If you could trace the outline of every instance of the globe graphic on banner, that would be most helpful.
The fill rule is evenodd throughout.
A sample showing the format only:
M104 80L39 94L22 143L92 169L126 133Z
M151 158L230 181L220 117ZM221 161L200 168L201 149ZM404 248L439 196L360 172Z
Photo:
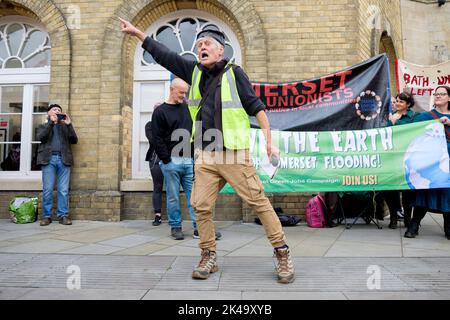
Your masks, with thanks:
M427 125L426 129L429 129L424 134L414 139L408 147L404 159L405 178L408 184L411 189L423 189L444 187L450 183L449 163L449 159L443 126L438 123Z

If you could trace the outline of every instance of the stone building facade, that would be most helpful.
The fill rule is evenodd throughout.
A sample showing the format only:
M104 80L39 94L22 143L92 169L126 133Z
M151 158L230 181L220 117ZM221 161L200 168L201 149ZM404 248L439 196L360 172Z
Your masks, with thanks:
M434 0L418 1L401 0L402 12L402 29L408 31L404 33L403 43L404 49L404 59L409 62L421 65L435 65L450 60L450 2L446 1L446 5L438 6Z
M306 79L330 73L358 63L380 52L386 52L393 67L395 58L405 58L405 28L411 28L412 21L403 19L402 7L408 7L410 1L386 0L150 0L2 0L0 4L0 30L3 42L16 41L19 26L35 26L43 35L48 34L50 49L41 48L50 55L41 59L35 75L28 77L29 69L26 64L13 67L17 60L5 57L14 53L0 51L14 70L0 69L0 85L5 92L10 91L9 106L23 103L23 108L13 109L22 115L1 113L0 118L15 122L15 128L22 128L21 148L25 151L20 170L13 172L0 172L0 218L8 217L7 203L15 194L41 195L40 171L33 170L33 129L46 118L43 111L47 102L58 102L71 116L80 142L73 147L75 160L71 178L70 207L72 218L80 219L115 221L126 219L152 219L151 198L152 185L148 168L142 158L147 146L142 128L150 118L154 102L163 100L167 93L169 73L152 63L151 58L144 56L136 39L122 34L117 16L129 20L139 28L170 42L170 30L179 32L185 55L191 49L189 35L195 27L210 23L225 31L229 40L229 51L244 68L251 80L275 82ZM252 211L235 195L220 195L216 207L216 220L253 220ZM268 194L273 204L292 214L302 214L310 194ZM448 50L449 43L442 43ZM448 14L449 3L444 10Z

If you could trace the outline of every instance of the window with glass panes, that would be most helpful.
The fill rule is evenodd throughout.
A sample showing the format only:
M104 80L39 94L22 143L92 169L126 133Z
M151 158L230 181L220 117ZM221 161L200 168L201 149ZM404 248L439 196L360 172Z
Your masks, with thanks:
M45 29L32 19L18 16L7 16L0 19L0 177L38 176L40 168L36 163L37 150L39 142L36 137L37 127L47 121L47 107L49 103L50 57L50 39Z

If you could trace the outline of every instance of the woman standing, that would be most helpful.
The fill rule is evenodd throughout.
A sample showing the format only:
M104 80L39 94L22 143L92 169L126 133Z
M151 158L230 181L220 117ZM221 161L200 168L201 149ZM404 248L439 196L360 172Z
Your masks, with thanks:
M145 125L145 133L149 143L149 148L147 152L145 160L148 161L153 182L153 188L152 203L155 215L154 220L152 223L153 226L159 226L162 221L161 215L162 209L162 199L163 185L164 179L163 174L159 165L160 160L156 154L151 127L151 120ZM155 110L161 103L157 103L154 107Z
M396 229L398 217L396 212L401 212L403 206L404 218L404 223L407 228L411 219L411 214L412 210L411 203L413 199L413 192L409 190L398 191L392 190L394 191L387 191L383 192L384 198L389 208L390 218L389 229ZM416 114L413 110L414 102L413 96L403 91L402 93L398 94L393 101L393 110L395 110L389 117L388 126L408 124L413 122ZM400 193L401 195L401 201L400 198Z
M415 199L412 203L414 210L413 217L407 231L404 236L408 238L413 238L418 235L420 223L427 211L443 214L445 235L449 241L450 239L450 188L443 188L439 189L431 189L417 190ZM440 86L436 88L434 95L434 109L429 112L425 112L417 115L414 120L414 122L438 119L444 124L448 151L450 154L450 87L446 86Z

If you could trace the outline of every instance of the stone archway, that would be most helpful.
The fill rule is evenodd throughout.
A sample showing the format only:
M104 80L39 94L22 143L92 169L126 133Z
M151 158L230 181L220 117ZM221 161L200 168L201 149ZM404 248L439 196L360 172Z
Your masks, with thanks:
M137 43L136 39L124 36L120 30L119 16L130 21L142 30L146 29L161 16L188 7L206 11L216 15L229 17L224 20L241 35L240 39L247 68L251 69L254 62L261 60L258 56L266 57L267 50L265 36L260 17L251 2L216 0L177 1L173 0L136 0L124 2L115 12L106 25L102 51L101 82L102 83L99 112L110 120L99 122L99 162L108 161L110 163L98 167L98 190L118 190L120 181L122 177L122 160L127 158L122 151L115 154L111 154L111 149L122 150L124 138L121 134L122 118L122 107L130 109L131 103L130 91L132 75L132 68L127 67L130 57L134 57L134 50ZM258 68L258 70L249 73L250 78L267 81L267 68ZM114 137L111 136L111 128L119 128L114 131ZM118 145L111 146L111 137ZM104 155L109 155L106 161Z
M12 1L7 1L3 2L13 5L18 5L18 13L26 14L24 8L31 12L33 18L38 19L45 27L50 37L52 49L51 66L50 100L54 100L57 98L58 103L66 108L69 107L70 97L70 93L71 53L71 43L70 34L64 16L58 7L50 0L31 1L23 0L16 0ZM69 55L69 63L66 62Z
M389 61L390 73L391 93L395 96L397 92L396 73L395 66L396 68L396 61L398 57L395 48L393 41L385 30L380 37L379 46L379 53L385 53L388 57Z

